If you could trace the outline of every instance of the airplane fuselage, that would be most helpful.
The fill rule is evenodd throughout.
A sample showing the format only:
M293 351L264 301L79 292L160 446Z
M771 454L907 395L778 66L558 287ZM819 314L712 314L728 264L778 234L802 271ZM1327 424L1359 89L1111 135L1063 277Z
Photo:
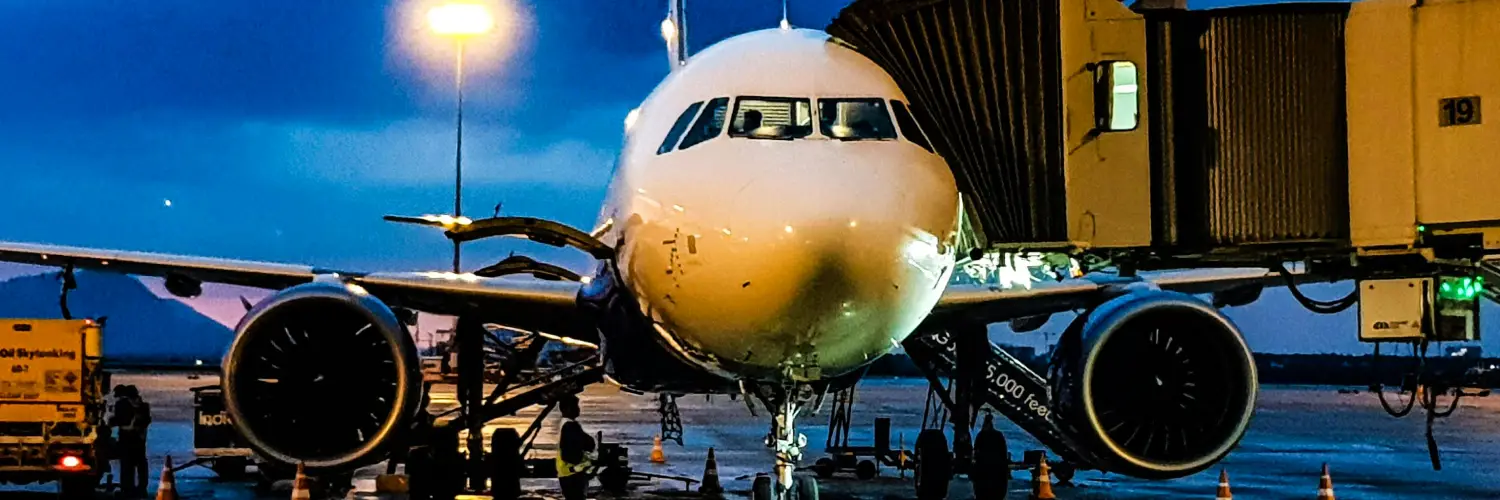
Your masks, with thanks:
M917 327L939 298L953 269L960 205L953 175L941 158L929 150L905 107L905 97L884 71L849 48L830 42L822 31L772 29L741 35L709 48L665 79L640 107L629 130L600 220L601 239L617 247L615 266L604 273L642 320L630 327L650 330L629 338L603 331L607 351L612 338L653 339L690 366L724 380L819 380L845 374L892 350Z

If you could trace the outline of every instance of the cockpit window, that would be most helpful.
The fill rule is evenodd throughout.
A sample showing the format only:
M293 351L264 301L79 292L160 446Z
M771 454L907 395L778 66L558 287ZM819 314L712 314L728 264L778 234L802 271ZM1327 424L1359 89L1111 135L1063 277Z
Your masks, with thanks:
M726 113L729 99L720 97L710 100L677 149L683 150L718 136L724 127Z
M689 125L702 105L701 101L692 104L679 116L662 143L657 150L657 154L663 154L672 151L677 142Z
M822 134L830 138L840 140L894 140L897 136L895 127L892 123L889 113L883 100L878 98L867 98L849 99L818 99L820 128Z
M741 97L737 102L733 121L729 131L730 137L745 137L753 139L777 139L786 140L805 137L812 133L811 105L808 99L800 98L765 97Z
M930 152L936 152L919 127L913 115L908 109L906 105L900 101L892 100L891 105L897 122L902 132L902 136L911 142L925 149Z

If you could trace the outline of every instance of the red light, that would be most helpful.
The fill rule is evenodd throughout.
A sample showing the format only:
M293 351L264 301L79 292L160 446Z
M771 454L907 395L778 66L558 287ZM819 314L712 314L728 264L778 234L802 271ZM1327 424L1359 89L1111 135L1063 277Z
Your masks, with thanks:
M60 461L60 465L64 468L72 469L80 467L82 465L82 461L78 456L66 455Z

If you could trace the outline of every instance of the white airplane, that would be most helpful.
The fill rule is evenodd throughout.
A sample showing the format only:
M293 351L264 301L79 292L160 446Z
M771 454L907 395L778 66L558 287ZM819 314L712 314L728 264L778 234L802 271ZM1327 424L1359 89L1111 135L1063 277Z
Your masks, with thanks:
M769 409L777 452L775 486L778 498L797 488L792 472L806 440L795 432L795 420L823 391L850 385L861 369L914 334L1071 310L1086 310L1064 341L1075 345L1068 372L1054 376L1050 418L1098 461L1087 466L1144 477L1176 477L1200 471L1223 457L1244 433L1254 402L1254 366L1236 328L1212 308L1187 295L1279 280L1267 272L1182 274L1125 287L1083 279L1012 289L946 286L961 255L957 240L962 203L952 173L914 120L902 91L879 66L818 30L770 29L732 37L701 52L661 82L635 113L596 229L589 234L541 221L501 218L484 221L427 216L420 221L445 228L448 235L519 234L542 242L575 244L600 258L593 274L574 281L431 272L359 272L292 265L0 242L0 260L165 277L174 294L196 295L205 281L281 290L248 312L223 363L226 405L243 440L265 459L320 469L346 469L383 460L422 410L419 359L395 309L461 315L512 328L599 343L610 379L632 390L683 393L740 393Z

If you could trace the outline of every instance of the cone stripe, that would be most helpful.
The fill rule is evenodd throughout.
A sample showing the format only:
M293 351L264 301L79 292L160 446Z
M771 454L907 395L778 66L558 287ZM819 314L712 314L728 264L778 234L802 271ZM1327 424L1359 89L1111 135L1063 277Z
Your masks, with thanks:
M167 454L159 482L156 497L157 500L177 500L178 496L175 487L175 476L171 456Z
M1051 487L1051 481L1049 472L1049 468L1044 458L1039 465L1037 474L1034 477L1033 493L1030 498L1034 500L1052 500L1056 499Z
M294 500L310 500L311 496L310 487L310 481L305 472L305 466L299 462L297 468L291 498Z
M666 463L666 459L662 446L661 435L654 436L653 448L651 453L650 460L653 463L662 464Z
M1317 499L1320 500L1335 500L1335 496L1333 490L1328 465L1324 462L1322 469Z
M708 449L705 472L699 490L700 493L714 495L722 493L723 489L720 483L714 447Z

